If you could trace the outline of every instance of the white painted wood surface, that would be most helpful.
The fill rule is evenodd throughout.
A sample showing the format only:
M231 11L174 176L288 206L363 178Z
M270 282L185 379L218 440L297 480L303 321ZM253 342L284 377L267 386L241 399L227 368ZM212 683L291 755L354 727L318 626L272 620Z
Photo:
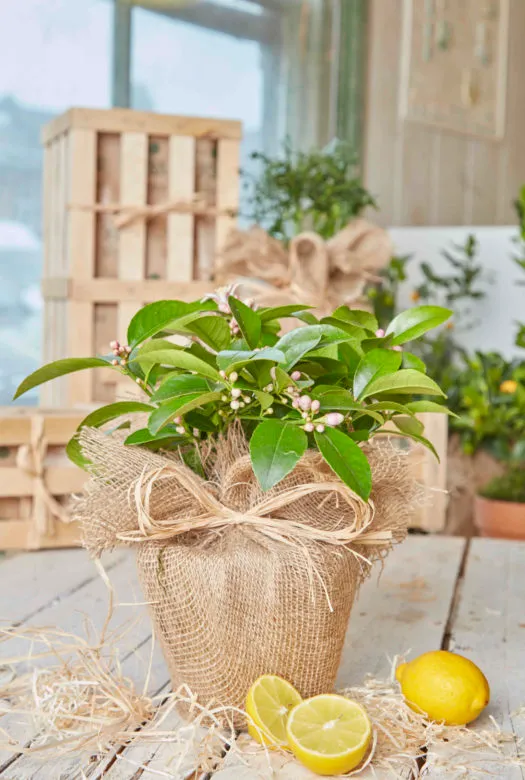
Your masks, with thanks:
M525 738L525 718L513 714L525 705L525 674L522 667L525 636L525 544L504 541L474 540L467 549L465 540L456 538L411 536L390 555L378 582L377 570L365 584L354 607L337 683L338 688L361 683L365 675L387 676L392 656L411 650L413 655L442 646L469 656L487 672L492 690L492 699L486 715L472 728L484 728L491 714L504 730L513 730L517 737ZM100 628L107 608L107 590L84 551L28 553L0 561L0 617L4 622L40 626L55 626L81 635L86 616ZM202 777L191 753L176 771L176 747L169 744L139 745L81 764L74 758L44 764L33 756L0 754L0 780L45 780L49 778L103 780L153 780L162 776L176 780ZM233 752L212 780L314 780L314 776L289 758L272 753L269 758L243 735L237 745L243 749L242 763ZM151 650L151 627L143 607L118 606L115 625L140 614L137 623L122 642L123 670L139 684L143 681ZM141 602L132 554L119 552L104 562L120 603ZM457 759L458 777L481 778L488 774L506 780L525 780L520 767L495 765L480 755L479 772L461 775L461 755ZM169 692L169 678L158 646L153 655L150 693ZM5 715L0 723L25 744L30 744L33 732ZM439 773L438 755L429 755L425 777L438 780L452 775ZM368 770L358 776L365 780L386 780L385 776ZM8 653L19 652L24 642L13 639ZM180 719L174 714L166 726L176 726ZM515 756L516 746L509 742L508 756ZM8 648L0 645L0 664Z

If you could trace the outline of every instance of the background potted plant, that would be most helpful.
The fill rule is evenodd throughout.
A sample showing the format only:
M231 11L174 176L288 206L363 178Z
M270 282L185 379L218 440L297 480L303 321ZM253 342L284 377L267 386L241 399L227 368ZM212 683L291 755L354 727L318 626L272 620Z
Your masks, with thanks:
M475 512L476 523L481 535L499 538L525 539L525 461L518 464L512 464L504 474L494 478L480 490L476 497Z

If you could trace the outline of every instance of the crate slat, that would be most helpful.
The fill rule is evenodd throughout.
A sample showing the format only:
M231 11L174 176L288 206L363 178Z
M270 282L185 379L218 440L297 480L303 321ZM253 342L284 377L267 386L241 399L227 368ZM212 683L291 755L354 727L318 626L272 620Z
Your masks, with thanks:
M193 277L194 237L194 221L191 214L183 214L169 213L167 227L167 257L166 278L171 281L190 281ZM196 145L194 137L172 136L169 140L169 199L175 201L179 199L190 199L194 196L195 184L195 163Z

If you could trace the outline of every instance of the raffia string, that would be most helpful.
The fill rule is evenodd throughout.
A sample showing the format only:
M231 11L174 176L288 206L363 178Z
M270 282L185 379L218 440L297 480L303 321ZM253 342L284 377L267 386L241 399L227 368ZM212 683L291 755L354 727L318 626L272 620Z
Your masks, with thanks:
M229 216L234 217L237 212L233 209L220 209L210 205L203 194L197 193L190 199L179 199L158 204L152 205L145 204L141 205L126 205L118 203L68 204L71 210L83 210L98 213L114 215L114 223L117 229L122 229L141 219L147 221L170 213L187 214L210 217Z
M33 541L36 547L43 537L54 534L54 520L69 524L72 520L70 515L51 493L46 482L46 467L45 462L48 446L44 430L44 416L36 414L31 417L30 442L19 447L16 458L16 463L18 468L32 478L33 482Z

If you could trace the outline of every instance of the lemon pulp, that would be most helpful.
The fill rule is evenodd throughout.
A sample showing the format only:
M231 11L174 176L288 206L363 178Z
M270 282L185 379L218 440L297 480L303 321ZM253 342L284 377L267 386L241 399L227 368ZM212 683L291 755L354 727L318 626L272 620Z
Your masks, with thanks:
M256 680L248 693L246 703L246 712L249 716L248 723L248 731L251 737L258 742L270 745L287 746L286 725L289 713L302 699L297 690L285 680L277 676L271 675L264 675Z
M397 668L396 675L407 703L416 711L424 713L432 720L450 725L464 725L476 719L489 702L490 692L488 681L478 667L470 660L460 655L447 651L440 650L426 653Z
M287 732L288 744L297 759L313 772L322 775L342 774L350 771L360 764L367 752L371 739L372 731L369 719L364 709L354 701L335 694L318 695L300 703L290 713L287 724Z

